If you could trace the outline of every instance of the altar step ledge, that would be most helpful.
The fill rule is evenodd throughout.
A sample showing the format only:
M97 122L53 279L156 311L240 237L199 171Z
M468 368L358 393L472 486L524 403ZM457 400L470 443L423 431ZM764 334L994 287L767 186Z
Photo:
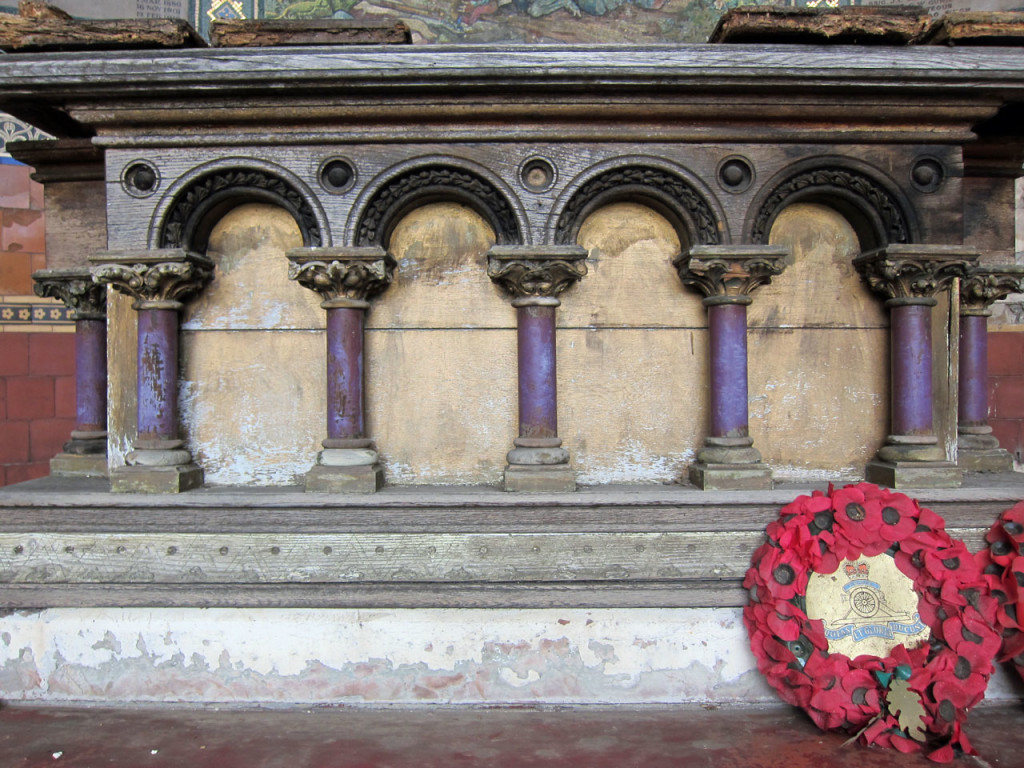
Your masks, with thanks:
M303 493L300 488L214 487L168 496L110 493L104 480L47 478L0 489L0 607L11 609L118 606L272 607L716 607L744 605L749 598L741 583L764 529L784 505L813 486L786 486L768 491L701 491L685 486L599 486L564 494L512 494L481 487L395 487L361 497ZM972 476L964 488L907 492L946 519L948 531L976 552L997 515L1024 498L1024 473Z

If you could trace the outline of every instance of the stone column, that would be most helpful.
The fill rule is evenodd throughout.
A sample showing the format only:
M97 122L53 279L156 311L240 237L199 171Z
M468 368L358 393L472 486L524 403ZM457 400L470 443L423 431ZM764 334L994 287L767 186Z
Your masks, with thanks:
M179 313L185 301L199 293L212 277L214 263L205 256L178 249L158 249L141 251L109 251L90 257L94 279L134 298L133 308L138 312L137 371L137 432L132 451L126 455L127 465L110 471L111 489L116 492L175 493L201 486L203 478L202 472L179 437L177 390L178 386Z
M504 474L504 490L509 491L534 492L568 492L576 489L574 474L568 463L569 455L557 433L557 383L555 333L558 296L586 274L586 250L578 246L495 246L488 252L488 276L510 294L517 314L519 435L513 442L515 447L507 454L507 464Z
M864 253L854 259L854 265L874 291L884 297L890 312L891 408L891 433L875 459L866 465L865 480L895 488L957 487L961 484L962 472L947 457L934 432L933 415L931 311L937 303L935 296L948 288L955 278L964 276L977 259L976 250L959 246L921 245L892 245Z
M960 296L959 374L958 389L958 465L965 470L988 472L1013 470L1013 458L1009 452L1001 448L988 423L989 404L988 397L987 335L991 304L1014 293L1024 293L1024 266L1016 265L975 266L961 281Z
M383 472L374 443L366 434L364 396L364 317L370 306L369 299L383 292L390 285L396 263L392 256L378 246L341 248L302 248L289 251L289 277L323 297L321 305L327 312L326 334L327 354L327 439L323 440L316 464L306 475L305 488L307 492L341 492L372 493L383 486Z
M769 489L773 487L771 470L762 460L749 435L748 412L747 335L746 307L752 303L751 293L760 285L767 284L785 269L788 250L782 246L701 245L674 260L681 282L704 294L703 303L707 309L709 334L710 404L709 431L695 463L688 468L691 483L704 490L737 489Z
M36 271L33 275L35 293L41 297L59 299L73 312L76 328L75 348L76 368L76 424L70 435L71 439L50 462L50 475L57 476L105 477L107 473L106 356L106 287L94 282L88 267Z

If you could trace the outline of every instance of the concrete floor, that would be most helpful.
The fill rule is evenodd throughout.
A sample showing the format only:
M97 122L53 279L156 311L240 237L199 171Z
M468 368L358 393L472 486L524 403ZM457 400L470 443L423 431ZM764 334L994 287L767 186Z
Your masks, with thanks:
M11 707L0 709L0 767L5 768L75 768L172 766L186 768L458 768L462 766L612 768L803 768L866 768L935 766L922 756L844 744L844 736L819 732L802 714L788 708L596 707L528 709L394 709L234 710L175 708L85 709ZM973 711L966 730L986 762L960 757L953 766L1024 767L1024 708L989 706Z

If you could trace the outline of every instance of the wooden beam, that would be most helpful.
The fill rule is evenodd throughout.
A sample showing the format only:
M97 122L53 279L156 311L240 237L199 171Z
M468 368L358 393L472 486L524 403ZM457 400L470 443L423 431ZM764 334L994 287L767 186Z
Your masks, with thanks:
M390 45L411 43L411 34L408 26L394 19L362 20L321 19L323 20L218 20L211 23L210 38L213 47L309 46L330 45Z

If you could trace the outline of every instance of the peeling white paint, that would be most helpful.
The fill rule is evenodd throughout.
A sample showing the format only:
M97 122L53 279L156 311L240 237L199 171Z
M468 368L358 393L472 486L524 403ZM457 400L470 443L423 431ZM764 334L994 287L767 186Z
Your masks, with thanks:
M625 441L620 450L611 455L592 456L585 450L577 451L573 459L580 469L577 474L577 481L584 485L593 485L623 483L663 483L675 481L685 470L686 465L695 459L695 451L689 449L664 455L657 454L639 440L631 438Z
M189 609L53 609L34 614L9 616L2 620L12 642L0 648L0 678L5 698L32 701L198 701L398 703L432 698L453 702L644 702L762 700L773 696L757 675L737 609L518 610L438 609L409 610Z
M425 701L466 704L748 702L778 701L757 671L739 609L494 610L478 609L333 610L309 609L53 609L31 614L14 614L1 620L11 642L0 647L0 692L4 699L30 702L123 704L127 702L407 704ZM989 687L989 699L1019 698L1020 682L1000 673Z

